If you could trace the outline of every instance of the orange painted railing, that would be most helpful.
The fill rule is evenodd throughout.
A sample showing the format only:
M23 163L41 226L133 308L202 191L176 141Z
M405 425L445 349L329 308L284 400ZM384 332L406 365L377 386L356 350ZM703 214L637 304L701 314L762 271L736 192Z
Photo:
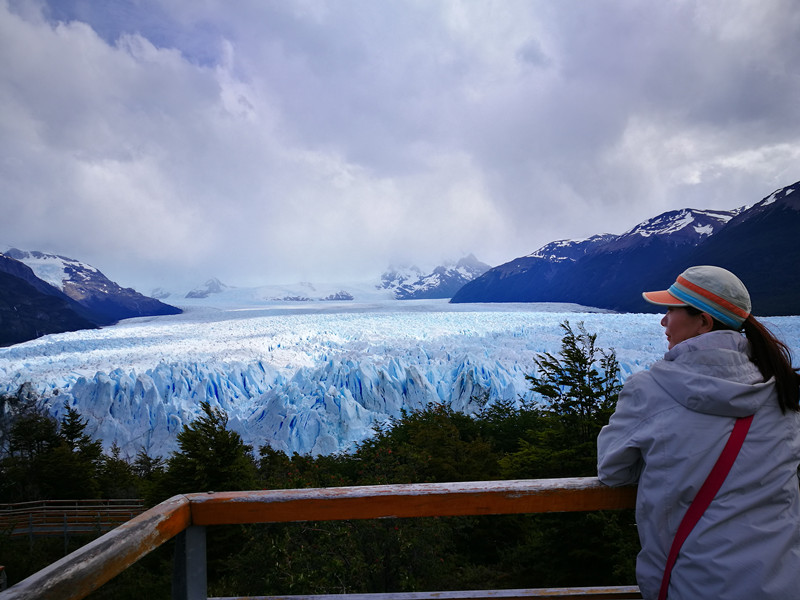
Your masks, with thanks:
M607 488L595 478L564 479L394 485L239 492L211 492L176 496L145 512L0 594L0 600L42 599L73 600L83 598L139 559L171 538L178 536L173 597L185 600L206 597L205 564L205 525L388 518L591 511L633 508L635 500L635 488ZM356 597L406 600L428 598L577 598L641 598L635 586L610 588L578 588L559 590L513 590L373 595L360 595ZM339 597L354 600L356 595Z

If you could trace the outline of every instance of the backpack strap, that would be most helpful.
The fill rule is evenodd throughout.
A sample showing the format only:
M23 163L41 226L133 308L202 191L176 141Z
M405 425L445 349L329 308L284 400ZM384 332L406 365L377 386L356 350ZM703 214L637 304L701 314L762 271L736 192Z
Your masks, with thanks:
M667 559L659 595L659 600L666 600L672 570L683 544L721 487L736 459L752 422L753 414L747 417L737 418L732 432L720 456L686 512L678 528Z

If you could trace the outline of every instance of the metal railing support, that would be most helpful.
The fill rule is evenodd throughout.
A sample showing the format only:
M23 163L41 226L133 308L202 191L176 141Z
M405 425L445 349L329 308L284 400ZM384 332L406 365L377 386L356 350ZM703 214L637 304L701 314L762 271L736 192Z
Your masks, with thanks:
M177 535L174 555L172 587L172 600L207 600L206 541L206 526L190 526Z

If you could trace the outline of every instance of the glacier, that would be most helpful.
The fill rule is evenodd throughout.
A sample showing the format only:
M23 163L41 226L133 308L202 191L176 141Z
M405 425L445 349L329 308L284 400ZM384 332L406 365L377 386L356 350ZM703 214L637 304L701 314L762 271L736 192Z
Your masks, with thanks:
M51 335L0 350L0 393L15 393L23 383L30 382L51 414L60 419L66 403L80 412L92 437L103 440L106 451L115 443L127 458L143 450L152 456L166 456L177 449L176 433L200 414L201 400L226 411L230 426L256 449L265 444L284 452L316 455L348 451L372 434L374 426L407 410L441 402L467 412L479 410L485 401L535 399L524 376L535 371L534 357L540 352L558 353L562 337L561 322L584 323L588 332L597 334L597 346L615 349L624 378L661 358L667 346L658 314L619 314L575 305L555 304L450 304L445 300L384 300L353 302L267 302L236 293L186 301L180 315L128 319L101 329ZM764 320L797 356L800 349L800 317L777 317Z

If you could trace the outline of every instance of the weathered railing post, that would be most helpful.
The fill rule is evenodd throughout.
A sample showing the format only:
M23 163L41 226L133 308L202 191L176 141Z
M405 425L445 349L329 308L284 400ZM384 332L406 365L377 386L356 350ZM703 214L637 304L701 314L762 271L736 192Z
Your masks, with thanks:
M64 556L68 555L68 518L66 512L63 515L63 525L64 547Z
M172 600L207 600L206 541L206 528L202 526L190 526L176 536L175 554L173 568L172 593Z

